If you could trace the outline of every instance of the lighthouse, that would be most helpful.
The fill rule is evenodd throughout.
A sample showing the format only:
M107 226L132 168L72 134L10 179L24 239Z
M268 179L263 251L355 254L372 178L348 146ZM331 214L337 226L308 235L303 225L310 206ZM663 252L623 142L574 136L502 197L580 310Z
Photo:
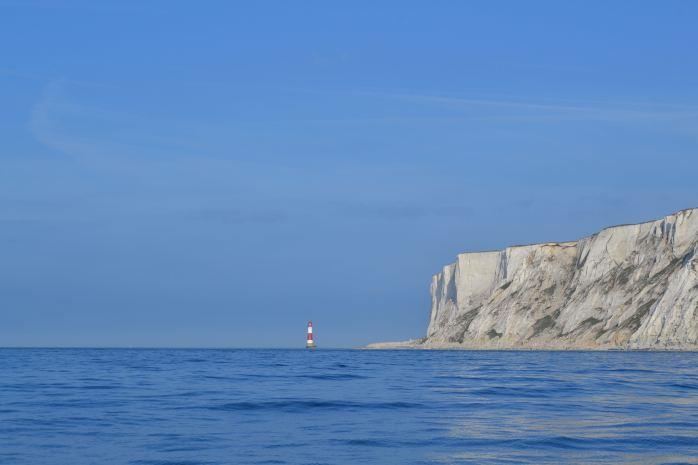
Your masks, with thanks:
M313 338L313 328L312 321L308 321L307 331L307 335L306 348L309 349L315 349L316 347Z

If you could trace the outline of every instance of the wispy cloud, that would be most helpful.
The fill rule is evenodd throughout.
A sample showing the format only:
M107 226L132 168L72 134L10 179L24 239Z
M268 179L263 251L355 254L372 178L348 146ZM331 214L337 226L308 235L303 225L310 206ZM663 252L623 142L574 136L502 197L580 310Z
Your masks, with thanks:
M72 104L64 98L64 90L67 84L64 79L52 79L44 88L40 97L31 110L28 126L29 130L40 144L64 154L77 156L91 150L93 146L88 139L67 131L65 127L65 120L76 113L80 113L80 108Z
M530 100L501 96L497 97L485 96L461 96L412 92L399 92L356 90L334 90L329 92L373 99L380 99L412 105L414 110L420 108L433 110L422 114L418 111L405 111L404 106L399 112L386 115L323 120L327 122L359 123L363 122L388 123L419 121L435 121L480 120L545 121L581 120L592 121L631 123L688 121L692 123L698 123L698 106L643 102L605 102L593 101L579 102ZM298 90L308 92L325 92L314 90Z
M544 113L558 117L600 120L623 120L628 121L685 118L698 118L698 109L689 107L671 107L643 104L626 104L622 106L600 106L592 104L568 104L527 101L512 99L485 99L415 94L386 94L390 96L407 101L418 103L446 105L459 108L481 108L524 111L538 113Z
M203 123L186 115L139 115L129 111L133 108L119 110L107 105L103 108L72 97L73 81L56 79L49 82L32 110L29 127L37 140L48 147L76 157L143 156L152 159L160 155L172 157L236 152L241 157L251 159L255 153L282 153L276 138L267 137L274 129L269 126L279 123L282 128L294 127L301 136L309 131L308 125L363 125L370 124L421 127L428 128L427 124L468 126L471 122L482 123L471 127L481 129L483 124L494 129L500 133L530 131L530 126L519 126L518 122L538 126L537 134L545 134L550 128L545 126L562 122L594 122L647 128L652 131L693 135L698 134L698 107L630 102L589 102L585 103L526 100L502 97L469 97L412 92L405 93L356 90L306 90L312 93L334 93L337 100L331 117L324 118L319 110L315 119L311 112L299 112L298 118L285 113L277 114L271 110L254 121L232 119L228 121ZM307 92L302 89L285 89L285 92ZM352 99L351 106L347 102L347 97Z
M64 143L61 137L57 134L56 129L52 115L52 110L59 98L63 85L62 80L52 80L43 90L42 95L32 108L28 126L30 131L38 141L47 146L63 151L65 150Z
M195 138L183 136L187 131L172 122L164 123L137 114L120 112L113 109L85 104L72 98L68 91L73 85L82 84L64 79L52 79L46 85L30 113L28 128L38 142L59 152L79 158L109 157L117 153L121 156L146 152L152 155L164 152L169 156L173 156L191 153L197 150ZM161 125L167 125L166 131Z

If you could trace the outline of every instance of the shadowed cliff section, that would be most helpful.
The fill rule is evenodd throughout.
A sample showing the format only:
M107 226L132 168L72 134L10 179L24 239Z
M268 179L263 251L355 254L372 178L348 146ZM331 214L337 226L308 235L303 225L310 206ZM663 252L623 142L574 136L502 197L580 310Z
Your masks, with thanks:
M551 243L509 247L501 251L459 254L455 262L444 267L442 271L433 277L431 286L432 306L426 338L415 341L373 344L368 348L392 348L403 347L426 348L515 349L661 349L698 350L698 209L688 209L648 223L610 227L577 242Z

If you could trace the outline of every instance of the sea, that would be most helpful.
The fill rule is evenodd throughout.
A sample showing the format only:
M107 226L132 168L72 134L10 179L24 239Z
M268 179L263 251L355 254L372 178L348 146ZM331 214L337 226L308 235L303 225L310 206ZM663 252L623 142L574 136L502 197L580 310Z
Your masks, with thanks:
M145 465L300 464L698 464L698 353L660 352L429 351L174 349L0 349L0 464L63 465L122 464Z

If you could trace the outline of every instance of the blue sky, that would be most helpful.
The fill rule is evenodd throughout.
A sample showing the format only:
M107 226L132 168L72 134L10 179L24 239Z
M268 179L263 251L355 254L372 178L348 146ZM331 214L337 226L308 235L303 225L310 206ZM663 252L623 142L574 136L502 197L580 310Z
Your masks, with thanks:
M576 239L608 225L643 221L698 205L698 28L698 3L688 1L642 2L476 1L392 2L115 2L0 1L0 345L121 346L303 346L306 320L314 320L320 346L347 346L422 336L428 322L430 277L460 252L501 248L512 244Z

